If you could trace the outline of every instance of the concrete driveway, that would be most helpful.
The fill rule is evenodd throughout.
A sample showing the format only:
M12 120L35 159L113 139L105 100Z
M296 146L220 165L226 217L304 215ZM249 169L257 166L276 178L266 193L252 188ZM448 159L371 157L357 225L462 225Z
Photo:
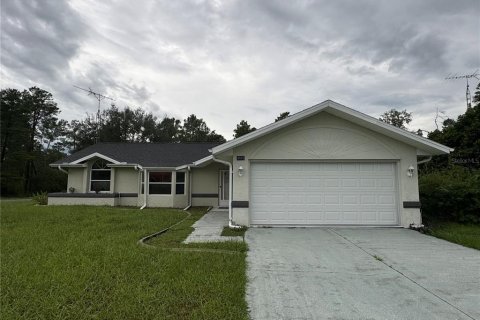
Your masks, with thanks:
M246 240L249 245L247 299L252 319L423 319L480 319L480 251L467 248L409 230L388 228L252 228L247 231Z

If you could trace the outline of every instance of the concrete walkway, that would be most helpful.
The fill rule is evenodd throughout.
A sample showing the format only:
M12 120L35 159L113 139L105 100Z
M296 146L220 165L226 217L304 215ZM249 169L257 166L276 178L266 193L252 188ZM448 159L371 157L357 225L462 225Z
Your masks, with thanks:
M193 226L195 229L184 241L184 243L213 242L236 241L243 241L243 238L238 236L232 237L221 236L222 231L224 227L228 226L228 210L215 208L211 210L195 223Z
M249 246L247 260L248 270L247 301L252 319L373 319L416 319L420 320L449 319L480 319L480 251L458 245L413 231L404 229L372 228L272 228L268 229L252 228L247 231L245 238Z

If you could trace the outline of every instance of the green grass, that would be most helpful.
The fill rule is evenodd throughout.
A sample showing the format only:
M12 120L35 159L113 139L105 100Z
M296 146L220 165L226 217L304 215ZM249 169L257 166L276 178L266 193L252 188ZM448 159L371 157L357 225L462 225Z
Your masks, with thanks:
M430 225L429 228L429 234L442 239L462 245L468 247L474 248L480 250L480 225L468 224L463 224L452 222L437 222Z
M242 227L237 229L230 228L228 227L224 227L224 228L222 231L221 236L230 236L228 237L235 236L239 236L244 237L245 233L247 229L246 227Z
M203 210L193 209L191 217L173 230L149 242L159 248L144 247L136 244L138 239L173 224L185 217L185 212L172 209L136 209L78 206L34 206L31 201L6 201L1 204L1 300L0 319L248 319L245 298L245 259L246 245L242 243L229 243L184 245L180 243L188 234L191 229L191 224L203 215ZM216 249L206 252L172 251L171 248L190 248Z

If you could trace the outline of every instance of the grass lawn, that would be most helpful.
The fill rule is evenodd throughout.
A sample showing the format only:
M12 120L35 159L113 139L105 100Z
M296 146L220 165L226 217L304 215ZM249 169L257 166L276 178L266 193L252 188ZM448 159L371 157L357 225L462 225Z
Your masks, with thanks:
M203 215L204 210L192 209L192 215L185 222L150 242L159 248L137 246L138 239L173 224L186 216L185 212L172 209L134 209L80 206L35 206L29 201L6 201L1 203L1 283L0 319L248 319L245 298L245 259L246 245L242 243L228 243L185 245L180 243L191 231L191 224ZM181 251L190 248L208 248L204 251Z
M245 233L247 229L246 227L236 228L238 229L233 229L228 227L224 227L224 228L222 231L221 236L226 236L230 237L235 236L239 236L244 237Z
M436 222L429 225L429 234L442 239L462 245L468 247L474 248L480 250L480 225L468 224L463 224L452 222Z

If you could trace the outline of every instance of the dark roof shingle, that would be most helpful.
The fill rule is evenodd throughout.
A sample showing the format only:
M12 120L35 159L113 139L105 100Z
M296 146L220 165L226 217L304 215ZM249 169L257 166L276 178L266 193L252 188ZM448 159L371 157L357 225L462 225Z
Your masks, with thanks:
M52 164L70 163L74 161L95 153L99 153L120 162L139 164L146 167L175 167L191 163L210 155L209 150L220 143L97 143L97 144L87 147L63 159L57 161Z

